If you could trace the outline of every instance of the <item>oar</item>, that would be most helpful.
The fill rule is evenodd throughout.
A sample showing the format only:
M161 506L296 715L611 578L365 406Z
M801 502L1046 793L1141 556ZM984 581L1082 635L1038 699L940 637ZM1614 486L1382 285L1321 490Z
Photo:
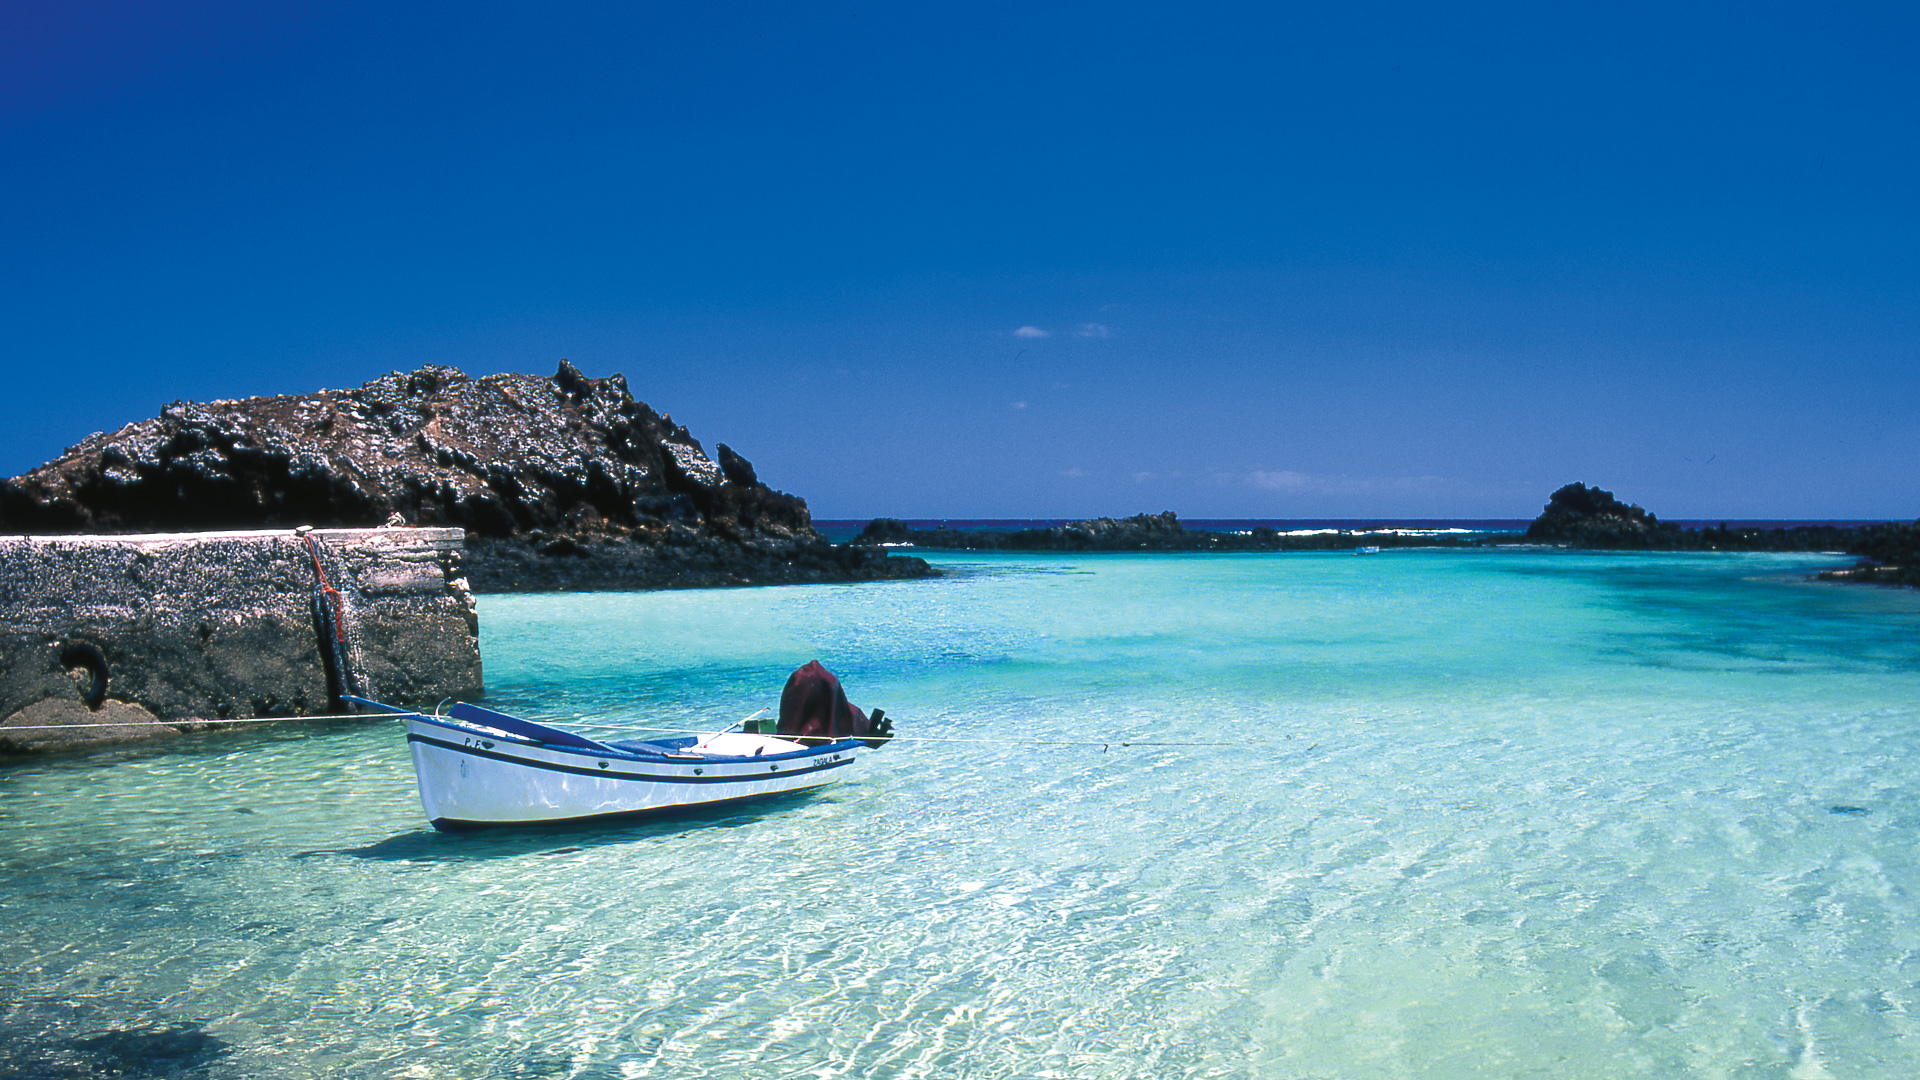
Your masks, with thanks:
M565 730L551 727L466 703L456 703L447 713L452 719L478 724L525 737L551 745L569 746L614 754L624 754L619 749ZM422 715L418 713L362 698L348 697L353 701L404 715Z

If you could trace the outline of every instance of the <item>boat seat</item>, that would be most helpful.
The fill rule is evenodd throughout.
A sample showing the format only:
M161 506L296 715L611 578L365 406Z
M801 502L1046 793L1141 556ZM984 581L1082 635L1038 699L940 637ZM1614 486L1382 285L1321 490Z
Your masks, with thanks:
M684 748L663 742L637 739L611 741L605 744L614 749L631 753L656 754L670 754L684 751Z

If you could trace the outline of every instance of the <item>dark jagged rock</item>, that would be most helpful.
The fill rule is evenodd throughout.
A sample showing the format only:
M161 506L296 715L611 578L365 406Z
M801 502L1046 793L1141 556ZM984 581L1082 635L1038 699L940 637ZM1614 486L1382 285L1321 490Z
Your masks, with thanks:
M1232 532L1186 529L1171 510L1157 515L1141 514L1122 519L1100 518L1054 526L1005 532L911 528L897 519L883 518L872 520L852 544L866 546L903 546L947 550L1161 552L1238 552L1308 550L1349 550L1362 545L1386 547L1466 546L1478 542L1478 536L1341 530L1283 533L1268 527Z
M473 587L481 591L705 586L917 577L935 573L924 561L831 544L815 532L804 500L762 485L748 460L722 446L717 464L685 428L631 396L623 376L589 379L564 359L552 379L516 373L474 378L438 365L383 376L354 389L207 403L173 402L156 418L90 437L53 462L0 484L0 533L99 533L320 526L378 526L396 516L407 525L456 525L468 533L467 571Z
M758 485L758 479L752 464L723 443L717 443L716 447L719 466L723 475L729 483L750 487Z
M1574 482L1554 492L1543 512L1529 527L1525 535L1532 542L1557 543L1586 548L1670 548L1676 546L1683 531L1677 526L1660 522L1657 517L1638 506L1620 503L1611 492Z
M878 518L869 522L853 542L862 545L895 545L912 543L915 531L901 521L893 518Z
M1854 568L1824 572L1819 575L1822 579L1861 583L1888 584L1920 587L1920 520L1909 524L1897 523L1864 527L1856 531L1858 536L1842 550L1861 557Z

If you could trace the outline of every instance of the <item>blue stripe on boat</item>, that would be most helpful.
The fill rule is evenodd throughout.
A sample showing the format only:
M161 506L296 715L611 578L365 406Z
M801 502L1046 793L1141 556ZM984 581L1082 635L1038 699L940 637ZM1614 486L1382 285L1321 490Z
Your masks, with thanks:
M694 761L694 757L682 756L701 741L698 736L671 737L658 740L624 740L612 743L596 743L589 746L554 745L524 734L514 733L520 738L529 740L553 751L611 758L617 761L651 760ZM699 755L699 762L724 763L737 760L759 762L782 762L816 756L821 750L844 747L851 749L860 744L858 739L842 739L833 743L774 754L740 755ZM407 713L414 721L457 733L466 738L489 738L489 733L439 717L416 713Z
M780 774L759 775L749 774L714 776L652 775L617 771L613 768L588 767L537 760L471 746L465 746L409 731L408 742L419 742L464 754L552 772L635 781L694 784L743 783L767 779L772 775L793 775L799 768ZM801 766L808 772L828 770L852 764L855 755L848 753L838 761L821 758L818 753L846 745L842 743L819 748L814 754L814 763ZM730 764L737 761L770 762L793 760L799 756L790 754L758 758L738 758L724 757L684 761L688 765ZM614 762L631 761L630 757L623 754Z

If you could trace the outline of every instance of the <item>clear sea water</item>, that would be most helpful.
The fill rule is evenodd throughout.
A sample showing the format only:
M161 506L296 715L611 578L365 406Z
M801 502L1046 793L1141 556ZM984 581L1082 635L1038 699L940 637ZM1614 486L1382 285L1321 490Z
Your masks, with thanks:
M492 705L612 728L717 726L774 703L787 670L817 657L911 737L866 757L850 782L774 805L617 828L442 836L425 826L400 729L386 721L272 730L0 769L0 1076L413 1077L1232 1077L1263 1078L1644 1077L1911 1078L1920 1065L1920 593L1808 583L1833 556L1402 550L1370 556L934 556L951 577L865 586L483 597L480 616Z

